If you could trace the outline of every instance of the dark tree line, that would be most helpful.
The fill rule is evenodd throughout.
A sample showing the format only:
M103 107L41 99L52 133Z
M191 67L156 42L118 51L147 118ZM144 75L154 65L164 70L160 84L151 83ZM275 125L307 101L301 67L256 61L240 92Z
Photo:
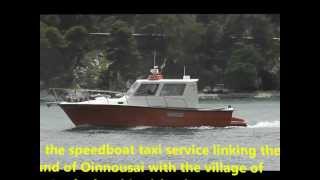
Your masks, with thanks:
M219 15L203 14L199 15L175 14L167 15L151 14L135 15L40 15L40 80L44 87L63 87L68 88L73 87L124 90L129 82L133 81L137 78L144 78L149 74L149 70L153 65L154 50L156 53L156 61L159 66L164 65L162 71L166 78L181 78L183 74L183 66L186 66L187 72L191 77L199 78L199 89L221 83L234 90L269 90L280 89L280 38L280 14L256 15L243 14ZM161 34L166 36L132 36L132 33ZM108 36L89 35L94 32L107 32L112 34Z

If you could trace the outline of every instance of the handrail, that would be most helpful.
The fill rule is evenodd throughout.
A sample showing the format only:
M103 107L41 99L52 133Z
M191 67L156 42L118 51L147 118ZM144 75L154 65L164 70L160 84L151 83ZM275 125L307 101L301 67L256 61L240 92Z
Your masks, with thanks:
M77 91L78 91L82 92L80 91L94 92L98 92L113 93L115 94L120 93L124 93L126 92L114 91L106 90L92 89L77 89ZM75 89L69 88L50 88L48 89L57 90L73 90Z

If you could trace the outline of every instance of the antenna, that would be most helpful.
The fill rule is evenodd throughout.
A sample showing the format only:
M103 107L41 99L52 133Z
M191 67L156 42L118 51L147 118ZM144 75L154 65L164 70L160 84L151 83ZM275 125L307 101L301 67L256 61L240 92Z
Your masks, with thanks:
M190 76L189 75L185 75L185 64L184 66L184 72L183 79L190 79Z
M154 67L156 66L156 62L155 64L156 58L156 50L154 50Z
M163 69L166 65L167 58L164 58L164 61L160 67L161 71L163 70Z

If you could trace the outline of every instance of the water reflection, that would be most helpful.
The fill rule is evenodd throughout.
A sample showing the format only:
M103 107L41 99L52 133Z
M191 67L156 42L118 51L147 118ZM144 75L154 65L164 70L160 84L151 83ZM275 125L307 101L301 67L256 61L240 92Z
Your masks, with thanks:
M196 127L181 127L177 128L173 127L147 127L143 126L139 127L104 127L89 126L85 127L76 127L69 129L63 131L76 133L95 134L101 134L118 133L122 133L126 134L130 133L134 134L155 135L193 135L194 133L206 131L225 131L230 130L237 127L210 127L206 126Z

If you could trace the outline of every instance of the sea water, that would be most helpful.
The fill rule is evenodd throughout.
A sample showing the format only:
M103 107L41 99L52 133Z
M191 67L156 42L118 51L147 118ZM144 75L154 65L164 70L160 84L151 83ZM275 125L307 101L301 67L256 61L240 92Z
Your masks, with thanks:
M40 163L54 163L58 161L61 163L70 163L74 161L81 162L90 161L96 163L135 164L143 163L146 165L161 162L170 162L178 164L183 162L196 163L202 165L214 162L222 162L228 164L237 164L252 165L260 162L264 162L264 170L280 170L280 157L266 157L259 154L254 158L249 158L246 156L204 156L191 155L167 156L165 154L154 156L144 156L140 155L130 156L105 156L97 155L73 157L66 155L53 155L47 156L44 152L46 145L51 144L66 148L76 146L98 147L104 144L109 144L113 146L128 146L132 145L153 146L161 145L163 147L167 147L171 146L178 147L188 147L193 146L202 147L206 147L214 145L227 146L255 147L257 150L266 145L272 147L280 147L280 98L271 98L267 99L238 99L201 101L201 106L205 108L214 107L224 107L231 105L235 110L233 116L245 119L248 123L248 127L234 127L218 128L206 126L198 127L174 128L141 127L123 128L76 128L59 106L54 106L49 107L40 103Z

